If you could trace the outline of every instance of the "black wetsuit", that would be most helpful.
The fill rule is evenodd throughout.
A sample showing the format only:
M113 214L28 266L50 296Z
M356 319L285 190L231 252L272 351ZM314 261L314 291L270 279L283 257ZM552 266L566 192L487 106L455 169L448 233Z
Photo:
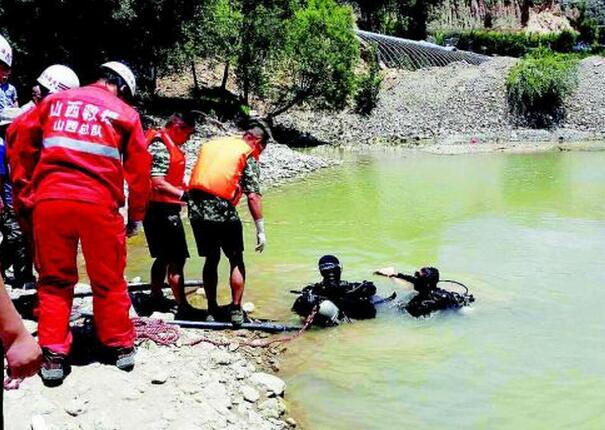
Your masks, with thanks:
M309 285L303 289L301 294L294 303L292 310L301 316L306 318L322 301L327 300L333 302L340 311L339 320L346 318L357 319L371 319L376 317L376 308L374 304L374 297L376 294L376 286L371 282L366 281L360 282L355 282L339 281L338 285L330 285L322 282ZM314 324L322 326L333 325L330 321L321 315L317 315L314 320Z
M418 294L405 304L401 304L400 308L408 312L411 316L416 317L426 316L435 311L450 309L458 309L475 301L472 295L458 293L449 291L436 287L427 287L416 277L402 274L398 274L396 277L412 283Z

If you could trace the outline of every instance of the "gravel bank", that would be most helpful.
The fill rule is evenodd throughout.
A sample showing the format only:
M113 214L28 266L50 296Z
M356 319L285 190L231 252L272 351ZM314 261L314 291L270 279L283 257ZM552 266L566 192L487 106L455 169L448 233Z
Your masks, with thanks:
M514 126L509 114L506 96L506 78L516 59L501 57L478 66L457 63L446 67L425 69L417 71L387 71L378 106L370 116L363 117L348 111L335 114L300 110L287 113L277 118L278 124L308 133L327 143L353 145L360 143L373 144L380 142L405 143L426 140L441 144L454 144L467 143L472 139L481 143L571 141L591 139L602 139L605 135L605 60L600 57L592 57L581 61L578 71L579 87L573 96L566 102L568 117L560 127L552 130L534 130Z
M302 177L311 172L338 164L340 162L332 158L301 153L277 142L272 141L260 157L261 169L261 178L262 184L265 189ZM186 174L188 178L197 158L200 149L203 143L213 138L232 134L240 136L243 132L230 124L224 124L220 127L213 123L206 123L198 128L198 132L184 145L187 161L187 169ZM159 119L155 123L162 123Z

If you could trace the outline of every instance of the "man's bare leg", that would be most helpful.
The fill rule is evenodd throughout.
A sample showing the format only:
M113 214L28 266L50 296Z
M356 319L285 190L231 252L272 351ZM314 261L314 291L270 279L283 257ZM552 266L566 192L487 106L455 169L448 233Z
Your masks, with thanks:
M206 257L203 269L203 287L206 295L208 306L208 310L210 314L215 313L218 308L217 295L218 273L218 265L220 261L220 250L218 253L206 256Z
M230 283L232 295L232 304L235 306L241 306L245 285L245 266L243 260L243 256L240 252L239 254L231 258L230 259L231 274L230 279Z
M168 283L171 289L174 296L176 302L178 306L187 306L188 304L187 299L185 293L183 268L184 270L184 260L179 262L172 262L168 264Z

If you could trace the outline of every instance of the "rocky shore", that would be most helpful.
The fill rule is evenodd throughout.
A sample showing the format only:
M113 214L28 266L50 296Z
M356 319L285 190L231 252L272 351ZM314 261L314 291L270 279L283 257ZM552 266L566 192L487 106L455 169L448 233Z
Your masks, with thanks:
M302 153L293 149L272 139L260 158L261 168L261 179L263 187L267 188L282 184L295 179L303 177L307 174L317 170L339 164L339 161L333 158ZM222 123L207 121L198 126L198 131L183 147L186 154L187 164L186 178L188 178L197 158L201 145L212 138L229 135L241 135L242 131L230 123ZM157 126L163 122L161 118L152 118Z
M54 388L45 388L37 376L24 381L19 389L5 392L5 421L7 430L53 430L198 429L255 429L278 430L297 427L295 419L288 418L284 398L286 383L274 374L279 370L279 356L287 346L278 343L267 347L251 346L258 342L265 342L269 335L242 330L217 332L179 329L177 342L169 346L159 345L150 340L143 340L138 346L135 370L126 374L113 366L100 364L90 353L92 344L90 323L79 320L75 324L75 337L72 372L61 386ZM89 297L73 302L79 312L91 311L93 300ZM154 314L151 318L164 320L173 318L171 314ZM25 320L27 327L33 333L37 328L35 321ZM12 291L13 298L22 295L23 291ZM84 284L76 290L87 290ZM137 316L131 308L131 316Z
M387 70L378 105L371 115L364 117L349 111L329 113L306 110L291 111L276 118L276 123L286 128L298 130L326 143L349 146L382 143L411 144L425 140L437 144L485 143L524 142L549 142L605 139L605 60L601 57L591 57L581 61L578 70L579 85L574 94L566 100L567 119L557 128L549 130L535 130L516 126L509 113L506 95L506 78L516 59L500 57L478 66L458 63L445 67L412 71Z

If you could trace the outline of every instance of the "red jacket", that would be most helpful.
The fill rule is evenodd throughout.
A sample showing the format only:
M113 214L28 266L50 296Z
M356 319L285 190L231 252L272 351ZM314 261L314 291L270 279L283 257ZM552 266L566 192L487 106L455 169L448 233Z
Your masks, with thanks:
M59 199L82 201L118 208L124 205L124 177L129 185L129 221L141 221L144 217L150 191L150 176L151 158L148 152L139 116L135 110L109 92L102 85L95 84L81 88L69 90L47 96L31 113L25 114L28 118L18 122L12 138L10 154L12 164L21 166L12 172L14 184L28 184L30 180L34 203L44 200ZM23 198L18 192L15 198L19 200ZM20 204L28 204L24 200Z
M31 176L26 173L33 171L38 160L39 154L39 150L31 145L26 148L22 148L24 152L18 161L15 152L16 143L19 139L28 142L35 139L35 134L30 134L33 132L36 119L35 108L25 112L17 117L6 130L5 140L7 151L7 156L10 169L9 170L13 187L13 203L15 211L19 214L23 210L33 207L33 202L31 186Z
M172 185L183 190L187 187L184 182L184 178L186 167L186 158L184 153L172 140L168 132L163 129L161 130L150 130L146 137L148 146L155 142L159 141L167 148L170 158L169 167L164 179ZM152 186L150 201L174 204L184 204L178 198L156 190Z

